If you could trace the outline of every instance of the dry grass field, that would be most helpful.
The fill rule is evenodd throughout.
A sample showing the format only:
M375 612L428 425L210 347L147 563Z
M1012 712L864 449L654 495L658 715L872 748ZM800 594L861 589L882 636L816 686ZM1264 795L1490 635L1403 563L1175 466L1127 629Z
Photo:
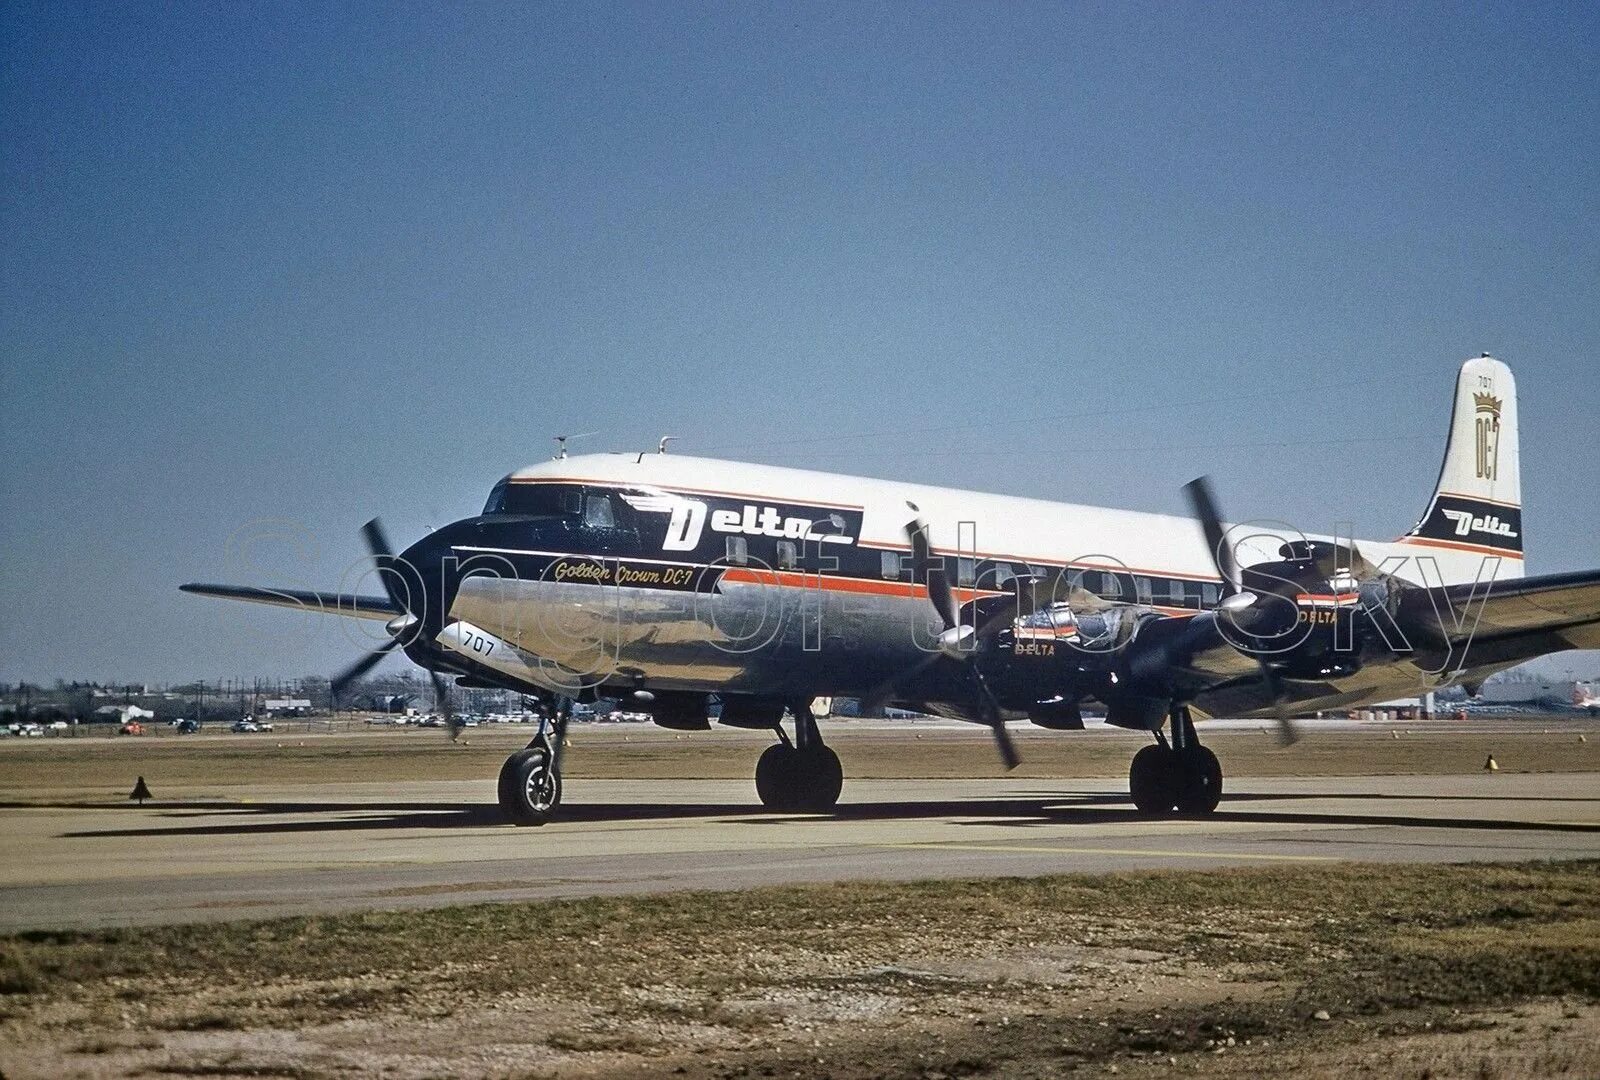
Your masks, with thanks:
M0 941L0 1066L8 1076L691 1076L913 1077L1103 1075L1593 1076L1600 1072L1600 866L1569 863L1470 867L1309 867L790 888L583 900L95 932L28 934Z

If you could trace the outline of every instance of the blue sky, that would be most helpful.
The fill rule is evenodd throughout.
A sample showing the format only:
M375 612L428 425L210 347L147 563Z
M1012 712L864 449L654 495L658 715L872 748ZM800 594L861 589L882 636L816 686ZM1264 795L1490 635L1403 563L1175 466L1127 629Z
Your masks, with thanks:
M1309 530L1352 519L1362 535L1392 536L1414 521L1435 479L1455 365L1484 350L1510 361L1520 380L1530 573L1600 565L1596 538L1600 331L1600 16L1592 5L1451 6L1374 12L1369 6L847 5L94 6L11 3L0 10L0 385L0 679L221 677L329 672L350 656L344 627L177 594L181 580L259 580L333 586L359 553L359 524L379 513L398 540L475 511L496 477L547 455L554 432L599 429L590 449L643 448L670 431L686 451L1145 509L1180 510L1182 482L1212 472L1231 515L1284 517Z

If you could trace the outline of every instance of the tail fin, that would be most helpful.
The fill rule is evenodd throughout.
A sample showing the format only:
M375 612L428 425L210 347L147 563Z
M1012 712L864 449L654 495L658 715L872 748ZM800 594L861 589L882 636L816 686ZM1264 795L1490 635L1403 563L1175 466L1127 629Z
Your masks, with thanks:
M1478 581L1484 557L1500 557L1496 578L1523 577L1523 557L1517 405L1514 376L1507 365L1486 355L1463 363L1457 379L1449 435L1438 483L1426 514L1400 542L1430 548L1447 583Z

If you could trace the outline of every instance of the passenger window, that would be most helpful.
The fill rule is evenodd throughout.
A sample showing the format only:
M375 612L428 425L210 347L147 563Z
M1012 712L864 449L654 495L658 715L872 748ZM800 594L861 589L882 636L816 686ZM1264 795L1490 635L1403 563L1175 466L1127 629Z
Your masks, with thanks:
M727 536L726 541L726 562L731 565L738 566L748 565L748 548L747 539L742 536Z
M1201 588L1201 598L1202 606L1209 609L1215 607L1218 602L1218 586L1213 583L1202 583Z
M994 566L993 578L994 582L994 588L1003 590L1016 575L1010 564L1003 562L996 562Z
M886 580L900 580L902 572L901 565L902 561L900 553L893 551L881 551L880 556L880 573L882 578Z
M612 506L609 497L604 495L591 494L586 497L584 505L584 524L589 527L602 528L613 528L615 524Z
M796 545L791 541L778 541L776 547L777 568L781 570L793 570L798 564Z
M1187 606L1187 592L1186 583L1174 578L1169 584L1169 594L1174 605Z
M1151 579L1137 575L1134 579L1137 603L1149 605L1152 601L1153 596Z
M974 583L976 575L976 560L969 558L957 558L957 585L963 587L971 587Z

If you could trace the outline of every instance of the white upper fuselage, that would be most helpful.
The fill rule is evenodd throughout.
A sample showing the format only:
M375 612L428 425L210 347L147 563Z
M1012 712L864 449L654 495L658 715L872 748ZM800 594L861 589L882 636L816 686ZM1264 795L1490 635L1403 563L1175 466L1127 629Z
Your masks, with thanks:
M615 487L642 487L689 495L702 494L748 499L754 504L773 502L857 507L863 512L860 547L907 551L906 523L918 515L927 522L934 551L1030 564L1114 569L1210 582L1219 580L1198 524L1190 517L1090 506L782 467L650 452L583 455L548 461L517 470L508 478L513 482L561 481ZM1276 559L1279 542L1303 537L1277 529L1234 530L1232 540L1259 533L1261 538L1241 542L1237 555L1242 564ZM1409 550L1398 543L1362 541L1359 548L1371 561Z

